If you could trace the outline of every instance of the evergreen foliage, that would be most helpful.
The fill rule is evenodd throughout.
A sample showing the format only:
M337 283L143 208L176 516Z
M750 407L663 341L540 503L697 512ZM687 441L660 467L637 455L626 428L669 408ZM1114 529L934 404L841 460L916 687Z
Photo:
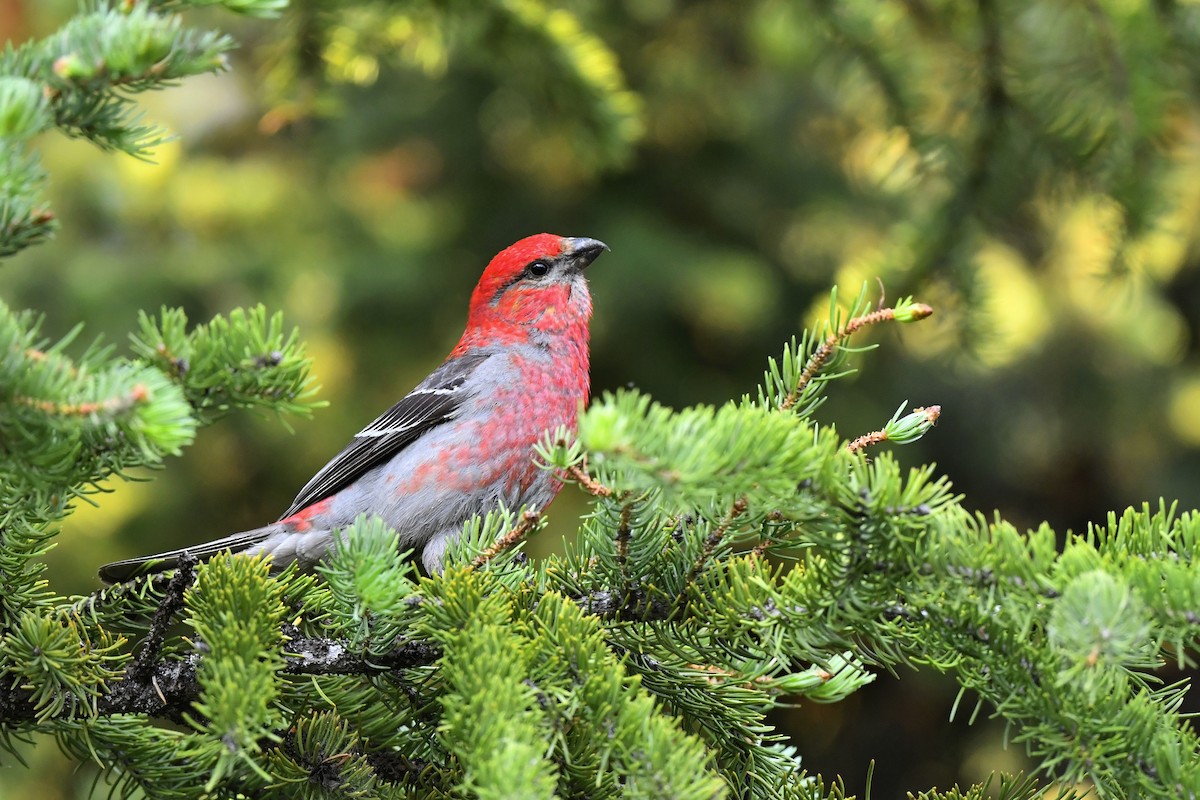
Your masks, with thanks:
M815 416L865 326L920 321L931 309L908 299L872 311L863 292L844 310L834 294L829 321L788 344L757 390L717 407L670 408L635 390L604 394L582 415L577 432L551 431L537 454L547 468L592 496L592 510L564 555L530 561L521 546L543 523L541 509L501 509L468 524L438 576L422 576L397 550L396 536L374 519L356 520L317 575L271 572L260 558L223 558L72 599L53 592L40 563L70 507L107 477L161 464L227 411L247 408L303 413L314 406L307 362L298 336L260 307L190 328L179 309L140 318L129 357L99 343L69 356L77 331L50 343L35 316L0 307L0 749L13 756L28 736L52 737L72 758L98 763L117 794L162 797L488 797L839 798L842 789L805 774L799 754L768 724L767 713L783 703L841 701L888 669L920 665L954 674L969 702L1001 716L1047 777L1088 782L1101 797L1191 797L1200 790L1196 734L1179 711L1186 684L1163 685L1156 671L1165 663L1192 664L1200 615L1195 557L1200 515L1168 507L1131 509L1058 545L1050 527L1027 532L970 514L932 466L903 470L893 454L863 448L921 437L937 419L934 408L898 413L877 432L850 440ZM26 141L50 126L136 156L157 136L138 121L128 94L219 67L229 39L186 31L167 11L208 2L96 4L55 37L6 52L0 88L6 190L1 251L10 253L46 237L54 224L38 195L39 170ZM560 46L566 72L620 109L621 89L592 40L572 51L576 22L535 3L496 4L517 24ZM1097 130L1082 116L1061 135L1079 143L1103 139L1117 175L1129 173L1130 131L1118 120ZM1036 781L1004 779L998 796L1011 800L1039 796ZM220 5L250 14L278 10L279 0L228 0ZM921 798L983 798L982 786L922 793ZM898 117L908 101L891 85Z
M0 701L7 737L53 732L69 752L96 759L121 787L139 786L157 796L193 796L197 785L216 793L431 797L452 791L478 797L837 797L804 775L798 755L765 724L765 713L782 701L838 702L874 678L874 669L921 663L955 673L964 689L1002 715L1044 768L1072 780L1090 780L1104 797L1177 796L1198 785L1195 735L1177 713L1184 686L1157 687L1153 672L1166 656L1186 660L1195 647L1193 556L1200 516L1135 510L1056 549L1050 529L1025 534L970 516L930 467L903 472L888 452L868 457L810 415L820 395L792 380L828 388L819 377L845 368L839 354L860 320L919 319L906 302L884 312L866 312L861 294L840 325L812 331L772 364L758 393L720 407L671 410L632 390L600 397L581 419L577 437L554 431L540 450L546 466L595 495L595 508L565 555L531 562L519 550L541 521L537 510L494 512L468 526L439 576L421 577L397 550L395 533L364 517L348 530L318 578L289 571L273 578L258 558L221 559L74 601L54 596L38 581L21 605L6 605L0 649L6 675ZM214 330L235 341L271 342L257 313L256 339L234 322L169 335L172 352L204 353ZM225 368L223 396L240 397L238 368ZM32 409L54 421L57 409L17 401L6 409ZM5 553L21 567L32 561L5 537ZM180 638L168 632L176 613L190 630ZM150 633L137 634L152 611Z
M178 16L167 13L168 9L217 4L245 14L269 14L282 8L287 0L203 0L199 2L152 2L97 0L51 37L13 47L11 42L0 56L0 172L5 190L0 215L0 255L10 255L51 235L56 220L42 198L44 178L36 153L29 150L28 141L37 134L54 127L67 135L83 138L103 148L145 158L162 139L161 130L143 122L131 95L168 86L182 78L225 69L225 54L235 46L233 40L221 33L184 29Z

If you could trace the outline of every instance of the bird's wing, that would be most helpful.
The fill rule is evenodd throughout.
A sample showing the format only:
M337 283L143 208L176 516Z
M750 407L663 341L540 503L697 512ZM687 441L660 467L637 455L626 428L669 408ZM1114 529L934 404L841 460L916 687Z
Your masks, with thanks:
M446 361L410 393L355 436L352 441L303 487L281 519L285 519L305 508L337 493L356 480L367 471L389 459L429 430L453 418L465 399L467 378L489 357L489 353L470 353Z

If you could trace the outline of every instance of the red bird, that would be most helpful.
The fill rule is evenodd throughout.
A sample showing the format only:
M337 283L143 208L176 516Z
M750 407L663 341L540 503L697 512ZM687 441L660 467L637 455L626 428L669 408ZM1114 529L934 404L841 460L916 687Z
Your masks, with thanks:
M327 555L335 531L348 525L360 514L376 515L397 531L402 549L416 549L427 572L440 572L444 550L469 518L498 507L545 507L562 487L552 475L535 466L533 448L546 431L563 425L573 429L589 391L589 327L591 301L584 271L608 246L594 239L538 234L519 241L493 257L473 292L466 329L447 359L410 393L360 432L302 488L278 522L192 547L108 564L100 569L100 577L110 583L174 567L185 553L203 559L224 552L271 555L275 570L297 561L306 569Z

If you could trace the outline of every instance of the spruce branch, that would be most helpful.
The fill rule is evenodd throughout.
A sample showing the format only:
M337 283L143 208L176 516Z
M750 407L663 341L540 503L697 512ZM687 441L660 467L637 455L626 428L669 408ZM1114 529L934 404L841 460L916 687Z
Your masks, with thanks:
M566 472L572 478L588 493L596 497L610 497L614 494L611 488L601 483L590 474L587 469L586 456L580 464L574 464L567 468Z
M845 341L863 328L888 321L895 321L905 323L918 321L933 314L933 308L923 303L912 302L911 298L904 298L895 307L878 309L872 312L852 317L843 325L827 336L824 341L813 350L806 362L795 385L779 404L780 410L786 411L791 409L803 395L804 391L825 366L831 361Z
M123 682L137 683L144 682L151 676L155 662L159 656L166 639L167 632L175 617L184 606L184 594L191 586L195 579L196 557L186 554L180 558L178 567L169 579L162 599L152 619L150 628L135 659L127 668Z
M736 520L746 512L749 506L747 498L743 496L736 499L730 507L723 519L711 530L705 539L701 552L694 562L683 583L684 590L692 586L715 552ZM681 602L686 594L680 594Z
M492 37L500 37L491 45L503 56L495 62L505 80L521 77L520 89L532 94L553 97L559 111L547 117L547 124L553 126L557 117L567 120L573 132L568 141L577 142L575 160L593 170L626 162L635 144L645 132L640 95L629 89L617 57L604 40L587 29L573 11L536 3L505 3L493 6ZM539 68L529 68L529 53L535 53L543 63Z
M620 591L604 589L572 598L585 613L604 619L625 622L655 622L681 619L686 616L687 610L668 603L659 595L632 586Z
M158 573L136 577L132 580L103 587L88 595L72 598L67 607L71 613L86 619L93 624L100 625L117 622L136 626L142 619L152 619L162 604L168 588L175 576L171 573Z
M236 309L228 315L218 315L208 322L189 328L187 316L182 309L162 308L158 317L139 314L139 332L131 337L133 349L145 361L157 367L182 389L191 405L206 423L218 419L235 408L268 407L280 412L307 414L324 404L313 399L318 388L310 373L311 365L297 329L287 329L281 313L268 314L264 306L258 305L248 309Z
M981 84L978 90L980 110L973 132L973 140L965 146L966 173L941 206L930 234L926 235L915 260L915 279L923 279L945 265L952 251L970 229L968 222L978 213L997 151L1001 146L1010 114L1019 109L1005 84L1005 50L1000 12L996 0L976 0L976 18L981 46L978 72L981 77ZM969 259L953 261L967 291L976 289L968 269ZM1039 121L1030 126L1037 131L1044 127Z
M1118 38L1104 9L1094 0L1085 0L1083 7L1095 32L1098 45L1104 59L1120 126L1121 137L1127 144L1137 141L1138 115L1134 108L1130 82L1130 71L1121 53Z
M628 591L631 587L631 577L629 571L629 546L632 533L630 523L633 508L631 503L627 502L622 505L614 538L617 563L620 571L622 591Z
M884 428L858 437L847 444L847 450L852 453L860 451L870 446L889 441L899 444L911 443L922 437L929 429L935 425L941 414L941 406L917 407L909 414L901 417L904 407L908 403L903 403Z
M424 666L434 663L441 657L441 649L435 644L424 641L410 641L397 644L390 651L380 654L359 652L348 646L348 642L320 637L297 636L288 639L285 649L290 654L285 660L284 672L295 675L375 675Z
M150 399L150 390L145 384L136 383L125 394L92 401L82 401L73 403L39 399L18 395L12 397L13 402L30 407L49 415L69 417L92 417L100 415L112 417L117 417L127 413L137 406L146 404Z
M541 514L537 510L527 509L522 513L520 523L500 537L490 546L470 561L470 567L476 569L480 568L501 554L521 544L536 527L541 520Z
M28 41L0 52L0 184L0 257L9 256L51 237L59 224L43 197L46 176L36 152L28 146L35 136L49 129L87 140L100 147L145 159L167 138L160 128L143 122L143 114L129 95L170 86L184 78L227 69L226 54L235 47L232 39L218 32L189 30L172 10L214 4L247 14L266 16L281 10L287 0L197 0L173 2L122 0L116 2L90 3L57 32L39 41Z
M98 718L129 714L180 721L185 714L195 716L192 705L202 694L197 672L207 656L198 650L183 656L163 658L149 664L149 669L129 670L106 691L97 697L88 713L79 713L77 704L64 697L52 716L40 716L33 689L0 682L0 725L9 726L37 720ZM347 640L307 636L299 636L286 641L281 671L286 674L300 676L358 675L373 676L431 665L441 657L441 649L432 643L417 641L400 643L387 653L373 654L358 651Z

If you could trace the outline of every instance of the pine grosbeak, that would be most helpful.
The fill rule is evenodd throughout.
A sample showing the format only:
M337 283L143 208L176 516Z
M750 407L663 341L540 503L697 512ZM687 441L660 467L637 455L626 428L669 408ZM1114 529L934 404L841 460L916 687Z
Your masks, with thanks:
M444 362L404 398L365 428L306 484L278 522L187 548L108 564L99 573L107 583L172 568L186 552L202 560L227 550L237 553L270 554L275 570L297 561L307 569L326 555L335 532L363 513L378 516L398 532L401 548L414 548L429 573L440 571L445 548L469 518L499 506L546 506L562 485L534 463L533 448L546 431L565 425L572 429L589 390L589 321L592 304L583 270L608 247L598 240L539 234L522 239L493 257L473 292L465 333Z

